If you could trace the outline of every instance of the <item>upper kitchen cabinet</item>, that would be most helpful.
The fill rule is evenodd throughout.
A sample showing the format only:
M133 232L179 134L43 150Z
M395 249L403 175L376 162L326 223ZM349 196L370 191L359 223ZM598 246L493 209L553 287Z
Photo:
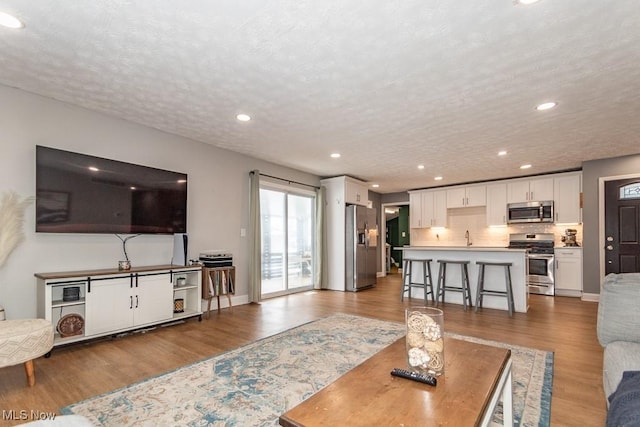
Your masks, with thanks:
M446 190L425 190L421 191L410 192L410 228L446 227L447 219L447 194Z
M368 202L368 187L366 183L354 179L349 177L345 177L345 202L348 204L353 204L358 205L367 206Z
M486 192L486 185L475 185L473 186L447 188L446 192L447 200L447 208L473 207L478 206L485 206L487 201Z
M541 178L539 179L523 180L511 181L507 183L507 203L514 203L532 201L541 201L554 200L554 178Z
M338 177L328 178L321 181L322 185L331 193L332 197L340 199L345 204L351 204L367 206L368 202L368 187L366 183L347 176L340 176Z
M579 223L582 221L581 216L581 205L580 201L581 195L581 173L558 176L554 177L554 223Z
M490 184L486 186L486 208L487 226L506 225L507 213L506 214L507 196L507 184L503 183L499 183L497 184Z

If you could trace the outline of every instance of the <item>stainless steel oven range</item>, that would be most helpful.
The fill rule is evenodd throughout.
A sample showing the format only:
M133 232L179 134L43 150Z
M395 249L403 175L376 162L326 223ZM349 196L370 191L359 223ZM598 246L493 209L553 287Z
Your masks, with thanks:
M526 249L527 281L529 292L534 294L551 295L555 295L554 264L554 235L551 233L516 233L509 236L509 248L520 249Z

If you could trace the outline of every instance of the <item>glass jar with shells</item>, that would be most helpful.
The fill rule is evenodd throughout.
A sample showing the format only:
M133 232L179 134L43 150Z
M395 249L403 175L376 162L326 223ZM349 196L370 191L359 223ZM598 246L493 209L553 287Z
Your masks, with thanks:
M406 330L406 349L408 366L409 370L439 376L444 373L444 315L442 310L431 307L410 307L405 310Z

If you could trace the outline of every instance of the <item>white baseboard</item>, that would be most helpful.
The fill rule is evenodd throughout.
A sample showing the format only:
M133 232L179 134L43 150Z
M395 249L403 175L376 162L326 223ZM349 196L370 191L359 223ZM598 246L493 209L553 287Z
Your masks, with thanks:
M582 291L571 290L559 289L556 288L555 293L555 295L559 296L572 297L582 297Z
M594 302L599 302L599 294L587 293L583 293L581 300L583 301Z

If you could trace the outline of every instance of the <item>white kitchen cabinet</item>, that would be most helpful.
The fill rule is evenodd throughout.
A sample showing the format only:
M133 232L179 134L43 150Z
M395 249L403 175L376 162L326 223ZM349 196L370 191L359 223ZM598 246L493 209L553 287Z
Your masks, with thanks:
M507 185L503 183L498 184L491 184L486 186L486 210L487 224L488 226L505 225L507 224Z
M344 176L322 179L321 184L325 191L325 216L326 224L325 245L327 249L327 274L323 276L322 286L327 289L345 291L346 257L346 204L368 205L368 191L366 183Z
M538 178L540 179L520 180L516 180L507 182L507 202L510 203L526 202L531 201L541 201L554 200L554 178Z
M473 207L478 206L485 206L486 202L486 185L473 185L475 186L457 187L451 187L446 189L447 199L447 208Z
M446 190L424 190L420 191L410 192L410 228L447 227L447 194Z
M568 175L558 176L554 178L554 223L582 223L580 198L581 198L581 174L570 174Z
M556 295L563 296L582 297L582 248L563 247L565 248L555 248L555 287Z
M424 191L420 191L416 192L410 192L409 195L409 216L410 228L423 228L428 226L423 225L422 213L423 211L422 205L423 199L422 195Z
M38 317L51 321L56 327L53 346L89 339L194 316L201 316L201 268L197 266L188 267L167 265L163 266L141 267L125 272L113 269L58 273L37 273L37 303ZM174 312L174 299L181 299L183 311ZM62 329L64 322L69 322L76 329L70 332ZM65 296L66 291L73 291L74 297Z
M345 179L345 202L348 204L354 204L358 205L367 206L369 198L368 197L368 188L367 184L347 177Z

